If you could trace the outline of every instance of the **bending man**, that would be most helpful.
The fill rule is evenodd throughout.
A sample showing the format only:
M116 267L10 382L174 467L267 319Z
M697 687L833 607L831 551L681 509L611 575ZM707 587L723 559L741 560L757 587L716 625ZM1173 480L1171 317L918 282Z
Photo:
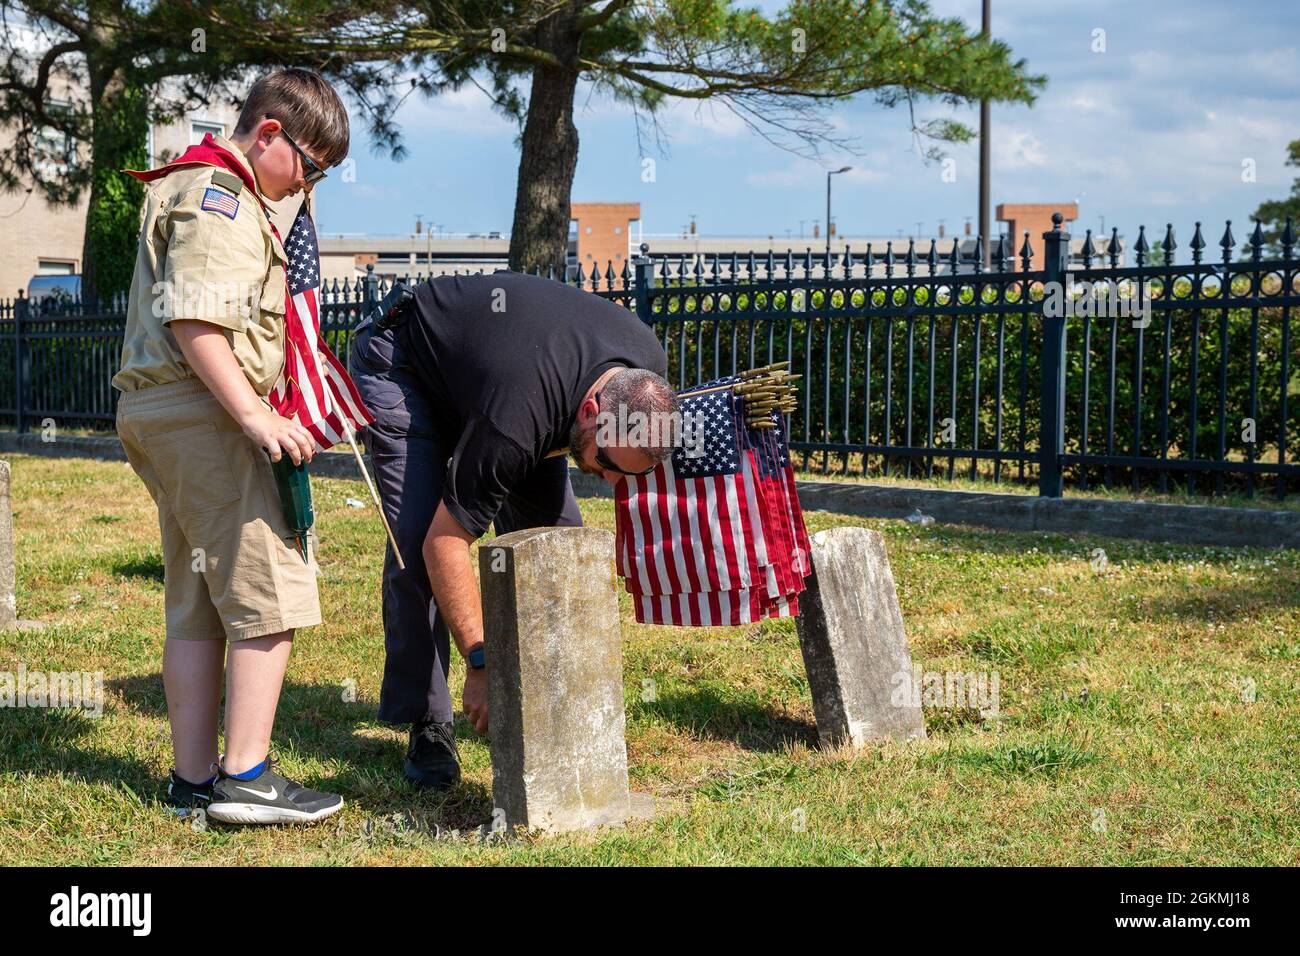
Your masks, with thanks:
M548 279L501 271L490 275L440 277L418 285L413 303L384 330L367 320L356 332L349 368L376 421L365 434L383 504L407 569L400 571L390 546L382 575L386 659L379 711L381 720L412 725L404 773L418 785L440 790L460 779L447 678L450 659L449 629L468 666L462 708L479 733L488 729L482 610L468 548L493 524L498 534L531 527L581 525L581 519L569 480L565 448L582 471L615 483L625 475L646 472L671 452L671 438L661 429L619 431L611 422L676 420L677 400L666 380L666 357L652 331L625 307Z

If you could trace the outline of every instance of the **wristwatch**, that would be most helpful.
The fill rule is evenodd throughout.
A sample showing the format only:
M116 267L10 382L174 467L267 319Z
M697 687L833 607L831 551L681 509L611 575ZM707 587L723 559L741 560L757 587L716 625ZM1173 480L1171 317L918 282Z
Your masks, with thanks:
M468 652L466 656L466 660L469 668L477 670L485 669L485 653L484 644L480 643Z

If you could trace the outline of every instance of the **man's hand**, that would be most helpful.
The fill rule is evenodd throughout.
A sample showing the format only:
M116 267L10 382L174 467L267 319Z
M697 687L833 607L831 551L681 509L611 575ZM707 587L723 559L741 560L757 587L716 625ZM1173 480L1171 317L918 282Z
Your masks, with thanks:
M311 461L315 450L314 440L305 428L297 422L283 417L271 410L257 406L239 422L246 436L259 447L267 451L273 461L279 461L282 449L297 466L302 460Z
M488 732L488 685L485 669L475 669L471 668L467 670L462 698L463 710L468 720L481 735Z
M439 613L447 625L460 653L467 656L475 647L483 643L482 611L478 586L469 557L469 547L476 537L461 526L442 502L438 507L425 539L423 550L426 568ZM488 689L485 669L468 668L463 693L463 711L479 733L486 733L488 728Z

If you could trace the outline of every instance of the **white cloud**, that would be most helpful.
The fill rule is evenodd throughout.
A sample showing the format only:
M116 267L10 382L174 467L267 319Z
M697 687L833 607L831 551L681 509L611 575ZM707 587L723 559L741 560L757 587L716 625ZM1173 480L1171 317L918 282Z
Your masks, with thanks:
M854 164L851 156L844 163L834 162L824 165L808 160L796 160L784 167L750 172L743 178L746 185L767 188L824 190L826 173L831 170ZM888 178L886 174L866 166L854 165L849 172L837 175L841 182L857 185L880 182Z
M514 135L516 125L495 111L488 96L475 86L467 84L458 90L447 92L434 98L414 96L405 103L398 114L398 121L409 139L424 131L433 130L452 131L459 135Z
M1007 171L1019 171L1036 167L1041 167L1047 165L1047 155L1042 143L1038 138L1026 130L1008 129L994 137L992 147L992 161L1001 169Z

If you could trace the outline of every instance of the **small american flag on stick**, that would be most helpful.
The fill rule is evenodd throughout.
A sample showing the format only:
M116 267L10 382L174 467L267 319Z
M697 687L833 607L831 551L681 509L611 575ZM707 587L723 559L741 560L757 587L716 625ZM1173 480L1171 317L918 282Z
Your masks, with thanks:
M329 348L320 331L320 276L319 255L314 224L304 201L284 242L287 263L288 297L285 321L285 362L280 377L268 397L279 415L297 420L311 433L320 451L351 438L358 430L374 421L342 364Z
M797 597L810 570L807 535L798 501L780 409L758 410L762 400L736 392L747 388L742 376L705 383L680 395L685 439L667 460L644 476L629 476L619 483L616 496L616 567L633 599L638 622L690 626L738 625L770 617L794 616L798 611Z
M405 564L375 488L356 443L356 432L374 421L345 368L330 349L320 332L320 278L319 253L314 224L304 201L284 242L288 288L285 321L285 362L279 379L268 397L278 414L295 419L311 434L319 452L347 440L376 507L399 567L405 570Z

